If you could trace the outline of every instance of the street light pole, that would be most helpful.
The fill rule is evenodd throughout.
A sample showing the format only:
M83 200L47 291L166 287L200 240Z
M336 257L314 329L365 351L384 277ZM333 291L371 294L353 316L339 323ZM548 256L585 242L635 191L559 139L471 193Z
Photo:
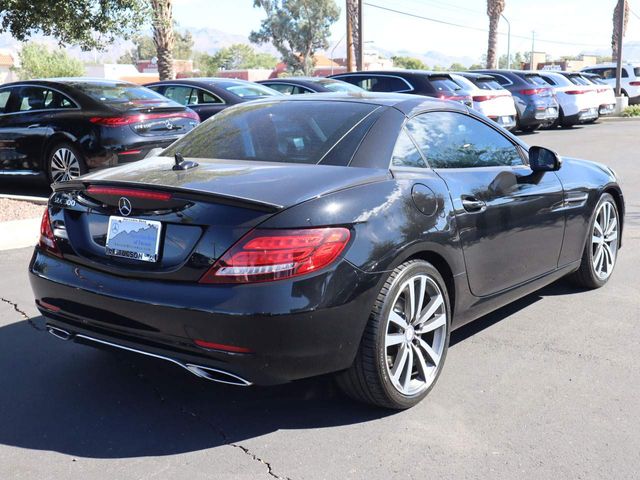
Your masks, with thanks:
M508 26L508 30L507 49L507 69L511 69L510 49L511 37L511 30L510 23L506 17L502 13L501 15L503 19L504 19Z
M529 70L535 70L534 66L533 65L534 50L535 40L535 31L532 31L532 42L530 58L530 66Z
M623 44L624 25L625 17L625 13L624 2L622 2L620 10L618 29L619 34L618 35L617 53L616 74L616 82L615 93L616 97L621 97L621 84L622 66Z

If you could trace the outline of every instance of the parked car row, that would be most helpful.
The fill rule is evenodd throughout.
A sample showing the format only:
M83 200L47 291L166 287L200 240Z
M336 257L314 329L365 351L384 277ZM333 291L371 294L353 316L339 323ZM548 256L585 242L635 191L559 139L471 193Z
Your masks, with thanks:
M53 183L74 178L91 170L109 167L142 159L153 149L164 148L205 120L232 105L268 97L316 93L392 92L420 95L458 102L479 112L507 130L529 132L541 127L560 126L564 127L595 121L599 116L611 114L615 106L610 65L598 65L577 73L569 72L503 70L481 70L470 72L435 72L418 70L372 71L341 73L327 77L294 77L263 80L257 83L234 79L218 78L181 79L151 83L144 86L104 79L64 78L18 82L0 86L0 175L42 176ZM626 65L623 70L623 90L633 102L640 98L640 67Z

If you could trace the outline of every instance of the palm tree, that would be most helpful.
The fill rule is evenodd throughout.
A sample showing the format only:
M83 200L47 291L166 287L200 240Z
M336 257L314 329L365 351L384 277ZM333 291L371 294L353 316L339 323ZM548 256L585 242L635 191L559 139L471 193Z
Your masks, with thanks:
M629 5L627 0L618 0L614 9L613 20L612 47L612 57L614 62L617 62L618 46L619 42L622 42L626 32L629 15ZM624 23L622 32L619 31L620 17L624 9Z
M173 79L175 75L173 63L173 56L174 38L172 8L172 0L151 0L151 5L153 12L152 24L153 30L153 37L157 53L157 59L158 71L160 80Z
M487 62L487 68L491 69L496 67L497 59L496 50L497 52L497 30L500 17L505 8L505 0L487 0L487 14L489 18L489 34L488 39Z

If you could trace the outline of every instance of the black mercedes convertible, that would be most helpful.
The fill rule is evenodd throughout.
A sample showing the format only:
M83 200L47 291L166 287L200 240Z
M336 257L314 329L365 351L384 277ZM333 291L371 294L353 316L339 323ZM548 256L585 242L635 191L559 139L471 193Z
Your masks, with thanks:
M322 94L257 101L231 107L194 129L156 157L56 184L43 218L40 241L28 268L36 302L53 336L89 345L125 350L168 361L204 379L236 385L270 385L333 372L347 395L383 407L401 409L413 406L428 394L442 370L452 330L569 274L583 288L601 288L612 275L621 243L625 202L614 172L602 164L560 157L546 148L528 145L461 103L400 94Z

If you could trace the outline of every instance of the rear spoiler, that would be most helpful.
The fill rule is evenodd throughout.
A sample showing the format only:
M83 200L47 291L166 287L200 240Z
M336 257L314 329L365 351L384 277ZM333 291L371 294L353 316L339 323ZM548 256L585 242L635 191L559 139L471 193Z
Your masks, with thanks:
M91 185L95 185L134 188L144 190L151 190L176 194L183 198L204 201L214 201L218 203L271 213L275 213L284 209L285 206L254 199L202 191L177 187L167 187L162 185L134 182L112 181L84 181L80 179L63 182L59 182L52 185L52 189L54 193L76 191L85 191Z

